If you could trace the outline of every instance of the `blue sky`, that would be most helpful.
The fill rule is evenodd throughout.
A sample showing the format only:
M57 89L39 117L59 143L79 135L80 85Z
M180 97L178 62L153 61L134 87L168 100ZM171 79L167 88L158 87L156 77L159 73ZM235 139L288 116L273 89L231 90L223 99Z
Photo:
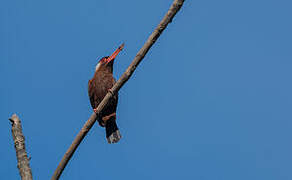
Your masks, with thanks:
M118 108L118 123L123 137L119 144L110 145L106 142L104 129L95 125L81 144L62 175L62 179L78 180L83 179L158 179L243 180L250 179L281 180L292 179L291 168L292 157L291 153L292 87L291 81L292 73L292 21L291 0L249 0L243 1L221 0L186 1L184 6L144 59L131 79L121 90ZM32 157L31 163L34 179L49 179L67 148L92 112L87 93L87 82L93 75L95 66L99 58L110 54L124 41L126 45L124 51L117 57L114 68L114 77L119 78L173 2L169 0L125 1L64 0L38 1L5 0L0 2L0 97L1 101L0 116L0 160L0 179L19 179L14 148L8 118L16 112L21 118L25 135L28 154Z

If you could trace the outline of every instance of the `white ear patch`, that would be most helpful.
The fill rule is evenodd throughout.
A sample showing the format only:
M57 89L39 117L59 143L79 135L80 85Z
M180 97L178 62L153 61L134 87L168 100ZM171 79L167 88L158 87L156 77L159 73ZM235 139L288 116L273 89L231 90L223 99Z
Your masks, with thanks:
M96 72L100 66L100 61L96 66Z

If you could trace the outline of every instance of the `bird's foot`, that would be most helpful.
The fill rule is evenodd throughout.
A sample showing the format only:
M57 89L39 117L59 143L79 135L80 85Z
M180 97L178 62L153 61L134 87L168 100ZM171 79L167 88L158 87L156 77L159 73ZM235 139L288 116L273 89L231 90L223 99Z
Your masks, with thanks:
M108 89L108 92L112 94L113 95L114 95L113 91L110 89Z
M95 111L93 112L97 113L97 109L96 108L92 110Z

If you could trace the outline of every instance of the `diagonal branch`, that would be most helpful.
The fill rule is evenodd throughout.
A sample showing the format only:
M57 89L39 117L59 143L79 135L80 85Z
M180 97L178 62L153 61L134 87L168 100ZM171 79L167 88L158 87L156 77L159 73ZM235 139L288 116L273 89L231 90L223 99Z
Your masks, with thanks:
M21 122L19 118L16 114L13 114L11 118L8 119L11 121L12 129L12 134L14 142L16 153L18 164L17 166L19 170L20 175L22 180L32 180L32 174L31 169L29 164L29 160L27 156L27 153L25 149L25 140L22 130Z
M185 0L174 0L174 1L170 8L159 24L139 51L130 65L121 77L106 95L103 100L98 106L96 110L97 114L101 112L109 100L114 94L118 92L121 87L125 84L132 75L136 68L142 60L152 46L156 41L161 34L182 6ZM97 115L93 113L84 125L74 140L69 148L66 152L54 173L51 180L55 180L59 179L59 178L70 159L81 142L93 125L95 123Z

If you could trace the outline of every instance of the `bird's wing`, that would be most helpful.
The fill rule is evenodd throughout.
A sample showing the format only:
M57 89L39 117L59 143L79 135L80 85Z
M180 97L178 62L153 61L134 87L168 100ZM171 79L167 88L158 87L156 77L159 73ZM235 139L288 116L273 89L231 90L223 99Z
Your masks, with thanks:
M95 97L94 99L95 95L94 93L95 89L95 86L94 88L95 84L91 82L93 81L91 80L89 80L88 83L88 93L90 101L92 108L96 108L95 105Z

